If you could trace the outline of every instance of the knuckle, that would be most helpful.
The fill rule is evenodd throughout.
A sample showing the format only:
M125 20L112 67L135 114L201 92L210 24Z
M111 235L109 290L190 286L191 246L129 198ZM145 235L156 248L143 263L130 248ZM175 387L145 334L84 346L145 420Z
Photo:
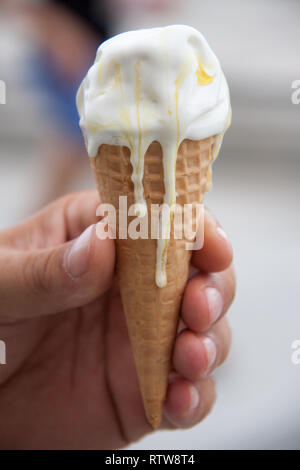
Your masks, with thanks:
M228 288L229 294L230 304L232 303L235 297L236 291L236 279L235 270L233 265L232 263L228 269Z
M24 273L26 286L34 293L41 294L41 293L46 295L50 294L51 288L51 271L53 266L54 260L54 256L52 252L47 253L43 253L38 256L29 257L25 267Z
M215 276L216 283L220 286L221 292L222 290L225 305L224 312L225 313L234 300L236 292L236 280L235 271L232 263L228 268L220 273L216 273Z
M214 378L210 377L206 379L206 386L203 392L203 404L200 411L199 421L201 421L205 419L210 413L211 412L216 401L216 388Z
M227 359L230 351L232 339L232 331L227 320L227 319L224 318L223 327L223 345L222 352L220 360L220 365Z
M228 358L231 347L231 343L232 337L231 329L227 323L226 330L227 328L227 337L224 346L223 353L220 360L220 365L224 363L227 359Z
M216 367L221 366L227 358L229 354L231 346L232 333L227 319L225 317L220 320L220 322L216 325L212 331L212 335L214 336L217 346L218 352L217 356Z

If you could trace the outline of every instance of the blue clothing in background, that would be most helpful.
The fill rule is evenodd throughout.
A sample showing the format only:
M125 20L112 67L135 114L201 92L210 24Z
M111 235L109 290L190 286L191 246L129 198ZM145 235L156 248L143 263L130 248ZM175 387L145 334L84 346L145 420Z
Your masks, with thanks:
M30 85L41 92L46 100L46 112L50 119L63 134L67 133L70 138L78 138L82 139L81 131L79 125L79 118L76 106L76 94L81 81L80 79L73 83L65 81L57 74L49 62L42 53L38 52L33 54L30 63Z

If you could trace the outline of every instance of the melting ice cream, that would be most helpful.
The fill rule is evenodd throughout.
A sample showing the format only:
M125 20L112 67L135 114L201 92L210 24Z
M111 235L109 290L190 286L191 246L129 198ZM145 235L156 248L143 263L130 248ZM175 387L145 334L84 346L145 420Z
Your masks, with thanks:
M80 116L80 125L86 138L88 152L90 157L96 156L101 143L128 147L131 153L132 173L137 214L141 216L146 213L146 205L143 188L144 156L150 144L157 140L162 146L165 191L164 202L170 206L176 203L176 159L179 146L184 139L201 140L211 136L216 136L214 151L215 159L220 149L223 135L231 121L231 110L228 86L218 60L201 33L191 27L182 25L164 27L127 32L116 36L103 43L98 49L95 61L81 85L77 97L77 105ZM161 236L157 244L157 258L156 283L160 288L167 284L165 271L170 220L162 222Z

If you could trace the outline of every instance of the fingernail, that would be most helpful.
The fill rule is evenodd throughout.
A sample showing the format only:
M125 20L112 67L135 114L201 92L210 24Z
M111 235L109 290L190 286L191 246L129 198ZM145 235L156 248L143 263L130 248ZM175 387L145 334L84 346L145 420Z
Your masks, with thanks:
M226 233L221 227L217 227L217 233L224 239L228 242L229 241L228 237Z
M210 287L206 287L206 295L209 312L209 319L210 323L214 323L220 316L222 314L223 308L223 301L222 296L218 290L214 288Z
M67 255L66 265L66 269L69 275L74 278L80 277L82 275L87 271L88 267L89 259L90 243L94 225L92 225L83 232L75 242Z
M204 345L206 350L207 358L207 366L206 371L209 372L215 362L217 354L217 351L215 343L210 337L206 336L203 340Z
M193 386L190 386L190 404L189 411L191 411L197 408L199 404L199 393L197 389Z

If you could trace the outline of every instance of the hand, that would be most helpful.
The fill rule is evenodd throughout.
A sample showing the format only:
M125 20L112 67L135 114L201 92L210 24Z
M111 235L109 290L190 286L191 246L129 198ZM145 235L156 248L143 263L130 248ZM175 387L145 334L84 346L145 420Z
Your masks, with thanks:
M0 234L0 339L6 342L7 365L0 365L0 447L5 449L70 449L119 448L152 431L145 418L119 294L114 276L115 256L113 239L99 240L95 234L96 208L99 203L96 191L70 195L55 202L27 221ZM169 384L162 427L166 428L191 426L201 421L211 408L215 399L214 383L208 374L226 358L230 342L230 330L223 316L233 299L235 287L230 244L212 216L206 212L205 229L205 247L193 255L194 274L187 284L182 307L182 319L174 350L172 371Z

